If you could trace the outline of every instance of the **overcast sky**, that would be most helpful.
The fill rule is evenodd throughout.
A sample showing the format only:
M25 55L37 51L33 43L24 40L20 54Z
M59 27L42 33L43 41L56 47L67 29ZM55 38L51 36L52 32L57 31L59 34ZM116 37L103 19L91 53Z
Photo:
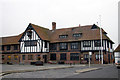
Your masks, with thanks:
M100 20L99 15L101 15L101 27L107 32L109 37L115 42L114 49L118 44L118 1L120 0L0 0L0 28L1 26L0 33L0 37L11 36L17 35L25 31L25 30L30 22L31 23L41 26L51 29L52 28L51 25L52 22L56 22L57 26L57 29L62 28L78 26L79 24L82 25L88 25L97 24L98 21L100 24Z

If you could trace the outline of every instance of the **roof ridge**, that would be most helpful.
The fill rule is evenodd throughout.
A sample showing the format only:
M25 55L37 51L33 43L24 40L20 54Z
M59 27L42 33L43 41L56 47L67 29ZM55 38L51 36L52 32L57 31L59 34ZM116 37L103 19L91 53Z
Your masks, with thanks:
M69 29L75 28L79 28L79 26L77 26L73 27L65 28L55 29L58 30ZM91 27L93 25L83 25L85 26L80 26L81 27ZM50 31L52 31L51 29Z
M31 25L41 28L49 30L49 29L38 25L31 23L30 22Z

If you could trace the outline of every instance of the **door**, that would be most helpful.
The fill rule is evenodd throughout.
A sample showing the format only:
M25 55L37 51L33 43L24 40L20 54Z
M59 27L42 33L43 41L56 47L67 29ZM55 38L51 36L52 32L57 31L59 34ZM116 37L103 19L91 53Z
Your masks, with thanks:
M43 55L44 63L47 63L47 55Z
M108 63L110 63L110 54L108 54Z

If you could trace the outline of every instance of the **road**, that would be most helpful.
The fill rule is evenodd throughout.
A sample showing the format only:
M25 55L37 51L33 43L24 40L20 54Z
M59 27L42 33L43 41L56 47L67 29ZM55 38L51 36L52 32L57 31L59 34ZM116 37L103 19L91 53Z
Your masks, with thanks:
M31 72L19 73L14 73L3 76L3 78L118 78L118 70L120 73L120 69L118 69L113 65L108 65L106 66L91 66L94 67L102 67L102 69L88 72L82 73L75 73L76 70L85 69L83 68L88 68L88 66L81 67L77 67L64 69L54 69L42 71Z

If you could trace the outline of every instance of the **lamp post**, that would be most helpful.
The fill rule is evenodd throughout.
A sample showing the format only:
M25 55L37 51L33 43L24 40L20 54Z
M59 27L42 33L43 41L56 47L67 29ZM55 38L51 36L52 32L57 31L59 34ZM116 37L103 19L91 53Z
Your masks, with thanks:
M102 63L100 64L103 64L103 58L102 45L102 29L100 28L100 38L101 42L100 40L101 44L101 49L100 53L101 51L101 56L102 60L101 61ZM101 15L99 15L100 19L100 26L101 28Z
M90 57L92 54L92 52L89 52L89 69L90 67Z
M103 56L102 45L102 29L100 27L100 33L101 45L101 55L102 61L101 61L103 65Z

